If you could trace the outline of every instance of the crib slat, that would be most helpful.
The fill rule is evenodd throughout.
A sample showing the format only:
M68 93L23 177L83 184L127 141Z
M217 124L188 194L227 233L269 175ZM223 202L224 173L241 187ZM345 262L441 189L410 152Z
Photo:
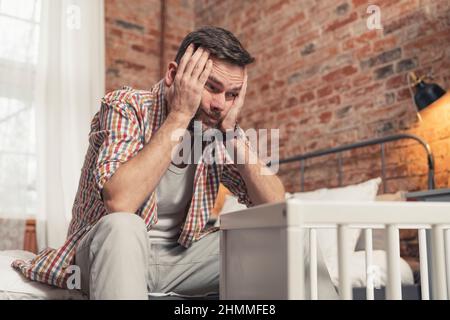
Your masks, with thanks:
M421 290L421 296L422 300L430 300L430 295L428 265L427 243L426 238L426 229L418 229L419 241L419 250L420 268Z
M350 253L346 244L348 244L348 227L345 225L338 225L338 257L339 279L339 292L341 300L352 300L352 291L350 275L349 269L350 265L349 263L350 257Z
M450 232L447 228L445 231L444 229L444 244L445 252L446 270L446 274L447 294L447 299L450 298L450 253L449 255L450 246L449 248L450 242Z
M366 299L369 300L374 300L374 278L372 264L373 257L372 256L373 252L372 235L372 229L365 229L364 231L365 241L365 245L366 279Z
M434 225L432 229L432 261L433 271L432 275L433 281L432 285L433 293L433 299L442 300L447 298L446 280L445 269L446 271L445 262L445 256L444 235L442 226L438 225Z
M309 233L310 237L310 280L311 296L311 300L316 300L318 299L318 295L317 268L317 239L316 230L311 228Z
M386 288L386 299L391 300L401 300L402 298L401 286L400 265L400 258L399 235L399 230L396 225L387 225L387 254L388 276L388 282Z

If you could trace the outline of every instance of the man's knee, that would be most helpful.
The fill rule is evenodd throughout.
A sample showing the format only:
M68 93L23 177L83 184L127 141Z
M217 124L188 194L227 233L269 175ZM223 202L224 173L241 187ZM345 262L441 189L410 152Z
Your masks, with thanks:
M102 225L102 227L108 228L112 230L120 229L118 230L127 229L141 229L145 228L145 224L142 218L137 215L133 213L123 212L115 212L106 215L101 218L98 223Z
M111 213L101 218L98 222L97 228L104 234L118 238L124 238L129 240L133 238L139 237L146 238L147 234L147 230L144 222L142 218L137 215L132 213L122 212L117 212L115 213Z

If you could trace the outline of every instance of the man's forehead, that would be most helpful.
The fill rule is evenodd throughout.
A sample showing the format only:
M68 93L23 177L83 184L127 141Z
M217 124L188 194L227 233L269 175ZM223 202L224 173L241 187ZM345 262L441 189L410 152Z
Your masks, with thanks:
M213 64L211 73L209 78L215 82L219 82L225 86L232 87L241 86L243 82L244 78L244 68L239 66L233 65L213 58Z

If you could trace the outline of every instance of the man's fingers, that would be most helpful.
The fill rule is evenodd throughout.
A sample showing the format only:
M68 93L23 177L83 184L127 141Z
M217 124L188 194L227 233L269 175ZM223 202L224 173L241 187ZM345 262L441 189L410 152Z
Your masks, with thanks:
M208 60L209 56L209 52L205 50L202 54L200 58L194 68L192 74L192 79L196 80L198 79L200 74L204 69Z
M208 79L212 69L212 66L213 64L211 59L207 59L209 60L207 61L204 69L199 78L199 82L203 88L206 83L206 82Z
M243 100L246 94L248 79L248 76L246 71L245 69L243 84L240 91L239 95L239 99L242 100Z
M200 46L192 56L188 62L184 71L183 76L184 78L185 76L188 80L191 76L192 72L194 68L201 56L204 51Z
M177 69L177 74L178 72L180 76L182 76L186 67L187 63L192 56L194 48L194 44L190 44L186 50L184 54L180 60L180 63Z

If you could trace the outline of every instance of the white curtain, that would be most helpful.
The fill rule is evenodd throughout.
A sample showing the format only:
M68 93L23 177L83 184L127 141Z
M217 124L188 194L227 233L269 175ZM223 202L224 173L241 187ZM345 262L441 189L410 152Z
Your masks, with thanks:
M37 233L39 250L48 246L56 248L63 244L71 217L71 212L88 143L88 134L92 117L99 108L100 99L104 93L104 63L105 59L104 46L104 7L103 0L42 0L40 46L36 74L36 118L37 140L37 165L38 169L37 188L38 192L37 211Z
M37 0L0 0L0 140L0 216L15 219L24 219L36 213L37 200L36 179L36 148L34 95L35 75L38 53L41 1Z
M0 0L0 212L0 216L16 219L37 218L38 250L48 246L56 248L63 244L71 217L71 211L87 147L91 119L99 107L100 99L104 92L104 0Z

